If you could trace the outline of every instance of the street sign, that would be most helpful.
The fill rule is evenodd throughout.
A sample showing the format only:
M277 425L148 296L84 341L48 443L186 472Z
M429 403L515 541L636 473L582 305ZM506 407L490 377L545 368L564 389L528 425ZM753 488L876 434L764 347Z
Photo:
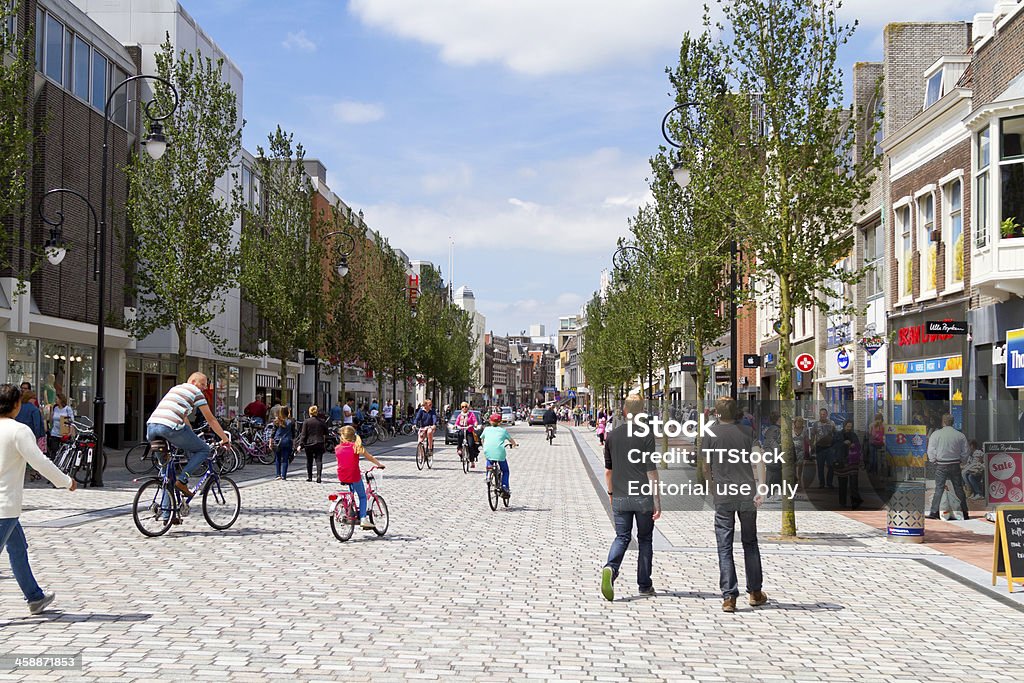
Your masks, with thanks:
M761 367L761 356L757 354L743 354L743 368L756 368Z
M963 335L968 334L968 326L966 321L956 321L949 320L945 321L932 321L926 322L926 331L930 334Z
M1007 389L1024 388L1024 328L1007 331L1005 351L1006 371L1006 385Z
M769 352L764 355L764 366L774 365L776 359L774 353Z
M802 353L795 359L795 365L798 370L803 373L811 372L815 366L815 358L810 354L806 353Z
M783 321L779 320L773 323L773 329L776 333L777 334L781 334L782 328L782 322Z
M572 399L576 399L577 397L577 392L571 389L567 392L567 398Z
M307 350L303 350L303 365L308 366L313 366L317 365L318 359L315 351Z
M681 356L680 363L682 372L696 372L697 368L697 360L696 356Z
M842 370L846 370L850 365L850 359L848 354L845 349L840 349L837 354L836 358L838 367Z

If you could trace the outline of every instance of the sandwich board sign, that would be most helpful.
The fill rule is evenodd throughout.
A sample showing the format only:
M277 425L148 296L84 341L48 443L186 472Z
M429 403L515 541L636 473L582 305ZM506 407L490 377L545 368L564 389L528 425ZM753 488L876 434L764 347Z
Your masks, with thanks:
M993 566L992 581L995 586L999 576L1006 578L1009 592L1013 592L1015 583L1024 583L1024 505L1003 505L996 509L996 524L993 549Z

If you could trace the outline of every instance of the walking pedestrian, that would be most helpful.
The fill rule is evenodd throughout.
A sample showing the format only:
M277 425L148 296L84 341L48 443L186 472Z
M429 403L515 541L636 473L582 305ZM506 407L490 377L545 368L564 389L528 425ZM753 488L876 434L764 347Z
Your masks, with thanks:
M852 509L856 510L861 506L863 501L859 492L859 472L862 465L862 448L860 440L854 429L854 424L852 420L847 420L844 424L842 432L838 435L836 447L837 453L834 466L838 480L839 505L844 508L849 504Z
M49 455L52 459L59 449L62 442L70 436L73 421L75 416L73 408L68 405L66 396L59 391L55 396L55 404L52 414L52 425L47 442Z
M323 459L328 431L327 424L317 405L309 406L307 419L303 422L298 439L298 448L304 448L306 454L307 476L307 482L311 482L313 477L314 462L316 466L316 483L321 483L323 464Z
M295 429L294 422L290 417L290 409L282 405L273 424L274 430L270 445L275 454L275 467L278 480L286 480L288 467L293 447L293 441Z
M605 439L606 425L607 421L603 414L598 420L596 430L597 435L600 443L603 445L606 443Z
M808 487L808 483L804 481L805 468L809 466L812 474L814 470L814 459L811 447L811 441L804 417L797 416L793 420L791 429L793 442L793 456L795 460L796 478L797 484L805 491Z
M658 468L649 455L656 451L654 435L650 433L643 437L630 435L628 422L624 422L604 438L605 481L613 514L616 537L610 548L606 564L602 571L601 587L602 595L609 601L614 599L614 582L617 577L635 525L639 549L637 569L637 581L640 594L644 596L656 595L652 580L653 550L653 534L655 522L661 515ZM643 410L643 399L636 395L630 395L623 404L623 415L640 414ZM643 490L649 483L650 491Z
M765 452L781 452L782 433L779 423L781 419L780 413L773 411L770 415L770 425L765 429L762 441L762 447ZM780 491L783 480L782 462L773 461L766 465L767 481L770 491ZM769 496L775 496L771 492Z
M715 507L715 529L720 569L720 587L723 598L723 612L735 612L739 592L733 552L736 517L740 522L748 603L754 607L766 604L769 597L762 591L763 575L756 528L757 511L764 499L757 489L764 481L764 468L760 465L755 468L750 458L732 457L736 453L745 452L751 455L759 450L750 430L735 423L740 416L735 399L724 397L717 400L716 407L719 423L714 426L714 436L708 437L702 445Z
M812 438L817 468L817 488L834 488L833 447L835 427L829 418L828 410L822 407L819 412L819 419L812 425Z
M21 389L11 384L2 384L0 388L0 548L6 548L12 572L27 602L30 614L38 614L51 604L55 597L55 592L45 593L37 583L29 562L26 537L19 520L22 511L25 474L27 463L57 487L75 491L78 485L72 478L62 472L42 453L30 428L14 419L21 409Z
M39 449L45 452L47 445L45 437L46 433L45 427L41 411L33 401L36 395L31 390L21 389L21 407L15 418L17 422L21 423L29 427L35 438Z
M941 416L942 427L934 431L928 438L927 453L929 461L934 464L935 474L935 489L928 519L939 519L939 508L947 481L951 482L965 520L969 519L968 508L961 471L961 464L971 455L966 437L953 427L953 416L947 412Z

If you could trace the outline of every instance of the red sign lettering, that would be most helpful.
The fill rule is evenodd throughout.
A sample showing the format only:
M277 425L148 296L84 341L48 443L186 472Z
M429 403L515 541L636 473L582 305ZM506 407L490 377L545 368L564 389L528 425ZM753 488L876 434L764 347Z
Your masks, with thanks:
M926 326L924 324L915 326L900 328L898 332L898 346L905 346L914 345L922 343L930 343L952 339L954 335L948 334L930 334L926 332ZM951 317L943 320L946 321L952 321Z

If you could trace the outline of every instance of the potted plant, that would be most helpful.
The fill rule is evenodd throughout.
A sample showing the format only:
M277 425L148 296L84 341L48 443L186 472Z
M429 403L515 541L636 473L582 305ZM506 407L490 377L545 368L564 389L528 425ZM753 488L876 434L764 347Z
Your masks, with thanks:
M1009 239L1018 238L1024 236L1024 232L1022 232L1022 226L1017 222L1016 217L1011 216L1003 220L1000 226L1000 231L1002 239Z

